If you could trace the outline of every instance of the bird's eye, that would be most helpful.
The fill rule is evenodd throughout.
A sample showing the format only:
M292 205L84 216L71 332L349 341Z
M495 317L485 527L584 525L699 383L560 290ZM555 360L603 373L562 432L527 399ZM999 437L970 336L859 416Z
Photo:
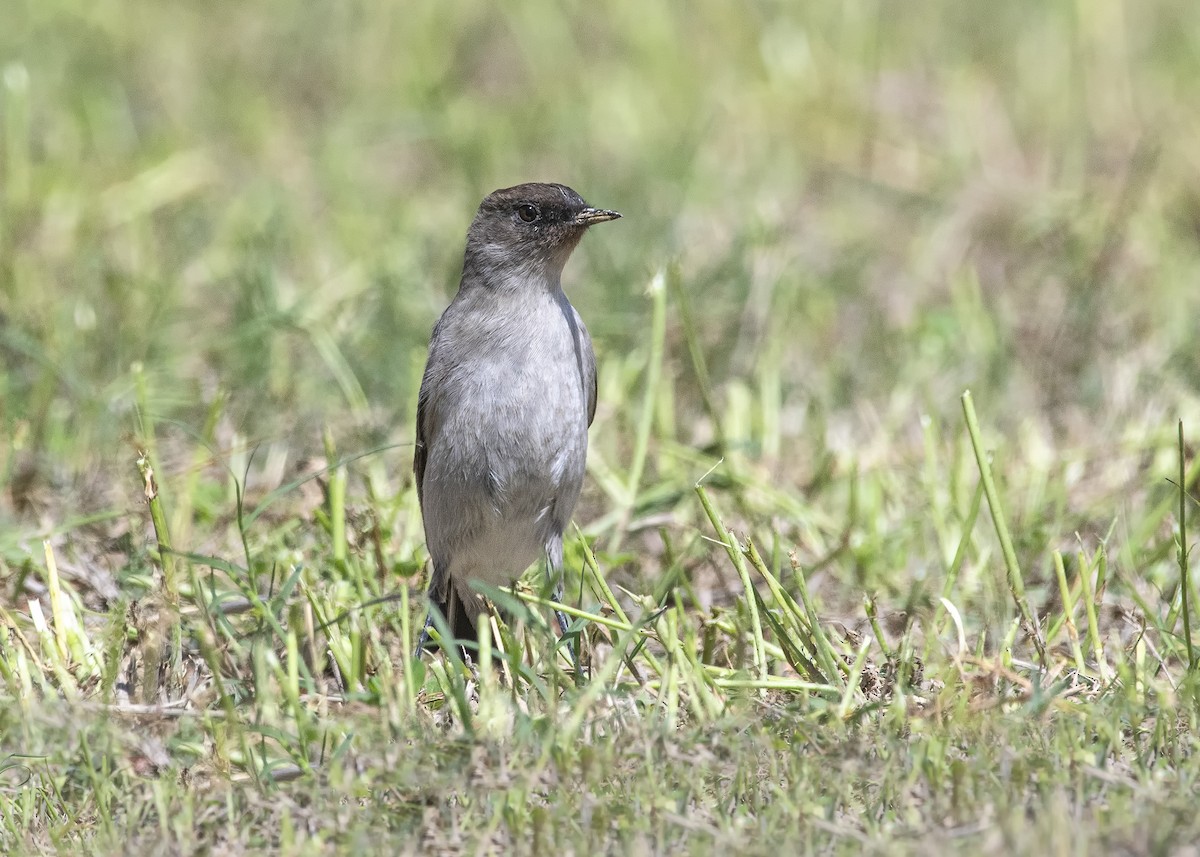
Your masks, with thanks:
M517 213L521 220L527 223L533 222L538 218L539 212L536 206L529 204L522 204L517 207Z

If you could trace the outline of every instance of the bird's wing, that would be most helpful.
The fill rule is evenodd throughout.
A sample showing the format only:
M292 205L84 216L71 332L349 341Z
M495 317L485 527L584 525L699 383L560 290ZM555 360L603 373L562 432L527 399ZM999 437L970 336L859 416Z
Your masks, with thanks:
M590 428L594 418L597 400L597 370L595 356L590 335L578 312L572 306L579 335L584 388L587 396L587 423Z
M416 433L414 452L413 470L415 475L419 503L423 503L423 481L427 454L423 426L423 421L426 398L423 384L418 403Z
M435 407L431 402L434 383L432 370L435 366L435 351L438 345L439 334L442 323L439 319L432 332L428 359L419 394L416 422L416 437L414 451L413 469L416 479L419 503L423 504L423 481L428 454L427 445L427 437L431 433L427 428L427 422L431 422L435 415Z

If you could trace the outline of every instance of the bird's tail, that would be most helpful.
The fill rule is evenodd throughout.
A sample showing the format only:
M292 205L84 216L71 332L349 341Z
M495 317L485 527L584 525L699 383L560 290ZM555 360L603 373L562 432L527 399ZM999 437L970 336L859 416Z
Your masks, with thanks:
M469 643L477 640L477 633L474 616L462 599L454 585L448 585L445 589L445 597L441 599L431 599L429 607L438 609L444 618L454 640Z

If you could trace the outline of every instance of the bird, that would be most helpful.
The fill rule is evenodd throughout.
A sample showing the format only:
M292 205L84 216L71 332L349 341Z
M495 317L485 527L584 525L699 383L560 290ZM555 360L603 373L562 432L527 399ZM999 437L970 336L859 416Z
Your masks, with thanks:
M428 649L433 610L439 611L458 644L477 639L476 620L487 608L473 584L510 585L541 557L560 601L564 535L583 486L590 426L596 411L597 387L596 362L588 329L562 289L561 278L566 262L590 226L622 217L618 212L590 206L574 189L558 183L527 183L494 191L484 198L467 232L461 279L456 295L434 326L418 399L414 470L428 553L432 563L428 594L429 610L417 651ZM560 635L568 629L564 616L558 612Z

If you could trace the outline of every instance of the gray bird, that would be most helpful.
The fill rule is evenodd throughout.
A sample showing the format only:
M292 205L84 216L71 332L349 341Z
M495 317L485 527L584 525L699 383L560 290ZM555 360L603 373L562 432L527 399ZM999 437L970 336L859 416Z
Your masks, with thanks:
M433 564L428 601L442 613L455 639L476 640L475 619L486 607L471 583L509 585L542 556L554 581L561 581L563 534L580 494L587 456L588 432L596 407L596 363L588 330L562 290L561 274L570 255L590 225L621 217L617 212L590 207L574 190L559 184L530 183L495 191L483 200L469 229L458 294L435 325L419 396L414 467L428 550ZM420 645L427 645L430 623L427 618ZM560 633L567 626L559 614Z

